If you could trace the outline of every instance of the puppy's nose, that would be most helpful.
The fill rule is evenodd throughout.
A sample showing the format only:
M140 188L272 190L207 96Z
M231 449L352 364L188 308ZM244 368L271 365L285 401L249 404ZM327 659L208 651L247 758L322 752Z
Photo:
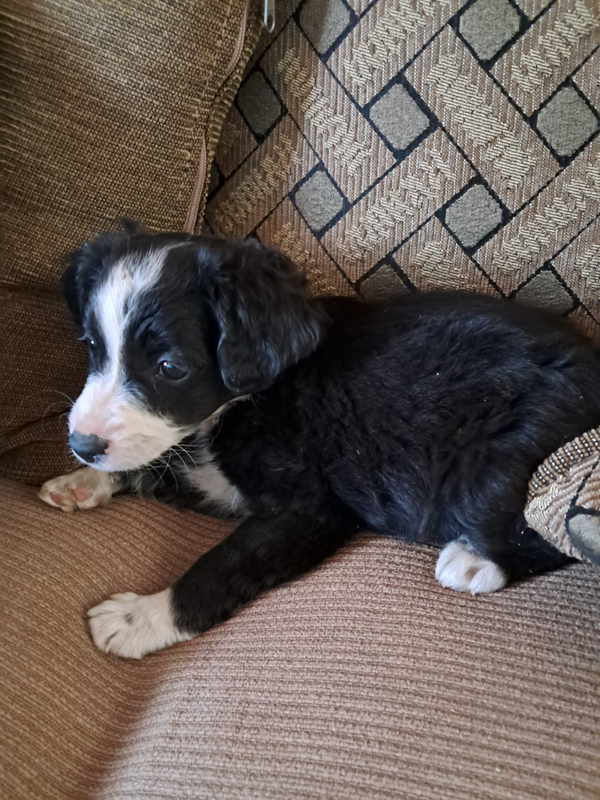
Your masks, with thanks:
M70 435L69 440L70 446L77 456L88 463L93 463L95 457L103 454L106 450L108 446L108 440L100 438L94 434L88 435L81 434L77 431L73 431Z

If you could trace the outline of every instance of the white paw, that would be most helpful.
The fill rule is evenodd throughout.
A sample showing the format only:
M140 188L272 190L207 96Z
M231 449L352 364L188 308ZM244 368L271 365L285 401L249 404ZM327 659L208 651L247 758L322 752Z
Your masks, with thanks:
M193 638L191 634L180 631L175 625L170 601L171 588L153 595L141 596L131 593L115 594L109 599L88 611L89 623L93 641L99 649L126 658L141 658L148 653L164 648L178 642Z
M436 567L435 576L444 588L451 588L458 591L469 592L473 595L497 591L506 585L507 580L501 569L493 562L477 555L470 550L464 540L458 539L448 544L441 552Z
M72 473L55 478L44 483L39 492L39 497L48 504L61 509L66 512L73 512L76 508L85 510L94 508L102 504L106 504L117 488L109 473L98 471L90 467L85 467Z

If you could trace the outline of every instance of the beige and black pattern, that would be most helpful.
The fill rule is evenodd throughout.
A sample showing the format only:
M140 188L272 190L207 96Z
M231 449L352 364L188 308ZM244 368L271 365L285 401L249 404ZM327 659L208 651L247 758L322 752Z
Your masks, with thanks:
M216 233L243 236L251 234L286 251L305 270L314 292L358 293L368 298L432 288L453 287L500 295L569 315L588 336L596 336L600 320L600 6L596 0L283 0L277 4L277 27L271 36L264 32L225 126L215 163L205 223Z
M600 568L600 429L594 429L568 443L554 453L542 463L530 481L528 502L525 514L528 524L544 536L556 547L571 557L588 560Z

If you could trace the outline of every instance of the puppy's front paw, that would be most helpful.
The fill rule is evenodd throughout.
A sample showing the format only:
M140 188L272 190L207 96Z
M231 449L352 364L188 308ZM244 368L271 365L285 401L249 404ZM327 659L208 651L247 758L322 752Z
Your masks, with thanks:
M437 579L444 588L449 588L473 594L490 593L503 588L506 584L507 580L501 569L493 562L477 555L470 550L466 541L459 539L448 544L441 552L436 567L435 575Z
M84 510L91 509L108 502L116 488L111 476L105 472L101 472L90 467L86 467L48 481L40 488L39 497L45 502L66 512L71 512L78 508Z
M89 623L93 641L99 649L122 657L139 659L149 653L166 647L178 642L191 639L192 635L181 631L176 627L171 606L171 588L153 595L141 596L131 593L116 594L88 612Z

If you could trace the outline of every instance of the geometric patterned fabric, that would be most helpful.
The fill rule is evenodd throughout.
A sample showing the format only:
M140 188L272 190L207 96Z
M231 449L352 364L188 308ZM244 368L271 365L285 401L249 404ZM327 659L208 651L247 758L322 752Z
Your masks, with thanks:
M204 225L214 233L227 236L254 235L282 250L304 269L313 293L362 294L366 299L430 288L452 287L499 295L569 315L585 334L597 337L600 322L600 4L594 0L307 0L277 2L276 30L262 35L225 124L215 158Z

